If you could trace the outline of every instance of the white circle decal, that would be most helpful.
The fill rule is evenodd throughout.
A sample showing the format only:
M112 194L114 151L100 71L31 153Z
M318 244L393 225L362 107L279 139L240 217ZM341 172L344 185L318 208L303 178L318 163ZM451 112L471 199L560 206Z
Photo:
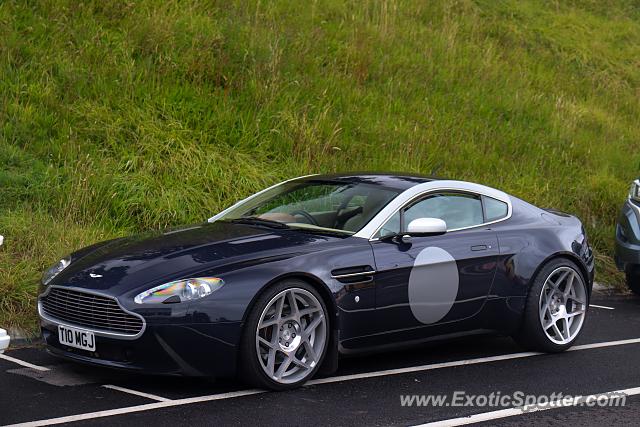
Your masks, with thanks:
M414 317L423 324L431 324L439 321L446 316L453 306L457 296L459 284L459 278L457 265L453 256L442 248L434 247L427 247L420 252L416 258L410 274L408 290L409 304Z

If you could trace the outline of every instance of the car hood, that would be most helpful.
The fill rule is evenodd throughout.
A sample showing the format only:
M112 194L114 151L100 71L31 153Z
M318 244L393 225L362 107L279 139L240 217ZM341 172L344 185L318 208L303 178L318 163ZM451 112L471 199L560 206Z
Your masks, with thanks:
M222 222L193 225L162 232L154 232L110 241L89 247L72 254L70 265L52 281L52 285L70 286L95 290L112 290L115 294L149 285L205 273L228 264L251 262L253 264L270 259L286 257L317 250L320 244L341 239L336 236L315 234L293 229L272 229L268 227Z

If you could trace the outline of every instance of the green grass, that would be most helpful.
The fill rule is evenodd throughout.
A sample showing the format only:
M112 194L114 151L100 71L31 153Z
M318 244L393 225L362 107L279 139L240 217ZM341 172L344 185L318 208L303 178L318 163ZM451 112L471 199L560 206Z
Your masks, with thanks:
M635 1L588 0L555 2L527 0L427 1L145 1L9 1L0 2L0 231L7 239L0 251L0 326L34 327L35 284L42 270L68 252L95 241L142 230L202 220L245 195L284 178L316 172L352 170L394 170L427 173L475 181L497 187L537 204L574 212L583 219L598 254L598 280L621 284L612 264L613 224L630 182L638 174L640 141L640 9Z

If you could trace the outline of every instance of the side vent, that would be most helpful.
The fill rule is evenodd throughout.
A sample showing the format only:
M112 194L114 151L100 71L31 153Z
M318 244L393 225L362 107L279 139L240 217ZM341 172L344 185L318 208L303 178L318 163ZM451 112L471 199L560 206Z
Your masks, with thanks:
M331 273L332 278L337 280L343 283L351 284L356 283L364 283L373 281L373 276L376 272L371 266L367 265L363 265L361 266L355 266L336 269L332 270Z

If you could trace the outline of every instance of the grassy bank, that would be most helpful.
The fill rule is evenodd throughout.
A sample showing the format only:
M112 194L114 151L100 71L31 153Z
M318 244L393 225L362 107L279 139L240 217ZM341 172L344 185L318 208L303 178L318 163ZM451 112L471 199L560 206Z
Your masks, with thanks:
M34 326L35 284L42 269L73 249L107 237L203 219L241 197L281 179L316 172L371 169L412 171L472 180L495 186L535 203L577 213L584 221L598 254L598 280L619 283L621 278L612 267L612 236L616 213L631 180L638 175L640 140L640 9L633 1L375 1L118 1L8 1L0 2L0 231L7 239L0 251L0 325Z

